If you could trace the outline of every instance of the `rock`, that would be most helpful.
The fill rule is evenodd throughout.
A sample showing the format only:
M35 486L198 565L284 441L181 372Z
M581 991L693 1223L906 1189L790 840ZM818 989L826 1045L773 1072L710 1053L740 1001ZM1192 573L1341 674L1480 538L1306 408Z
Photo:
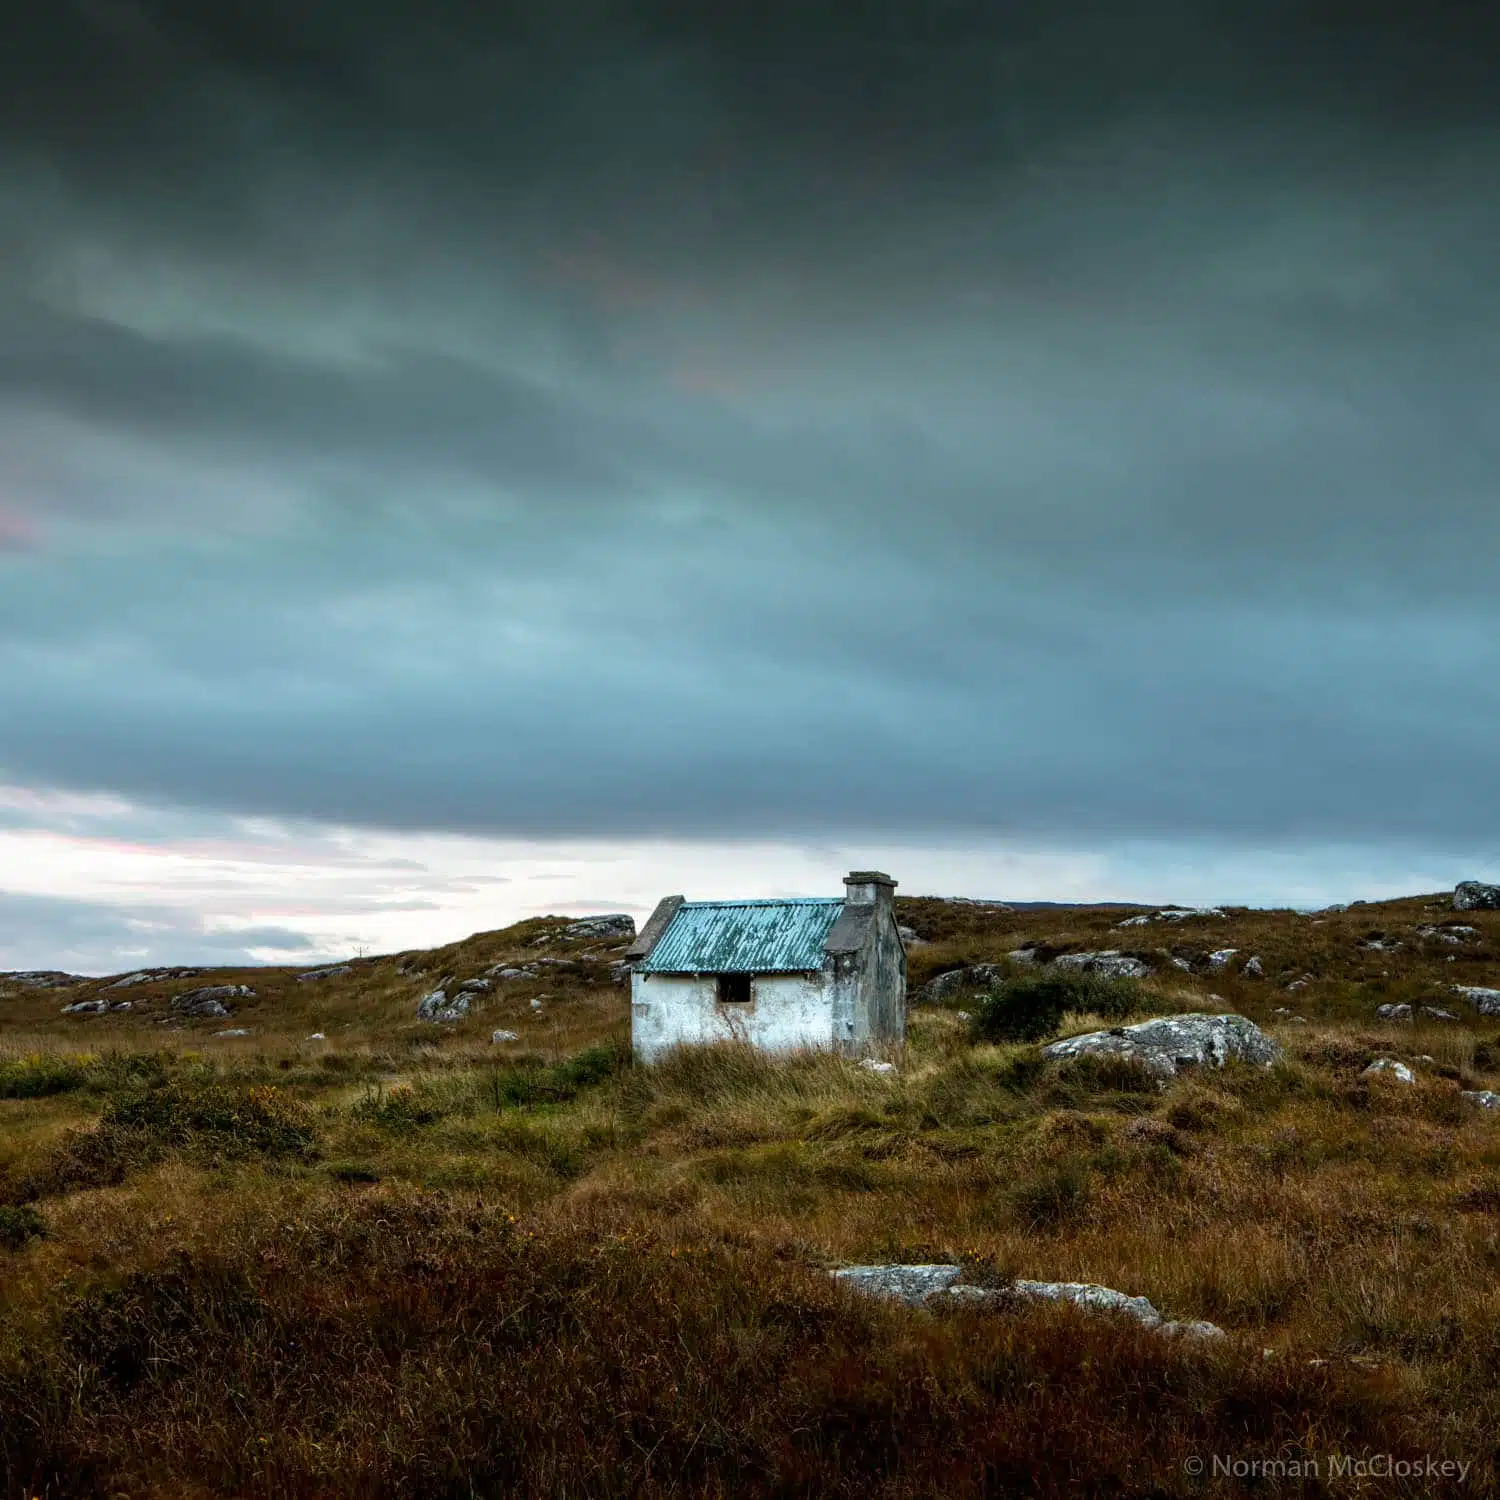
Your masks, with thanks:
M955 1011L954 1016L959 1022L968 1023L972 1018L970 1013L966 1011Z
M835 1279L852 1290L866 1295L904 1302L917 1307L931 1293L948 1290L962 1273L959 1265L925 1264L920 1265L880 1265L847 1267L833 1272Z
M255 991L247 985L221 985L205 987L182 993L173 997L170 1003L173 1011L183 1015L214 1018L224 1017L231 1013L225 1001L254 997Z
M862 1059L860 1066L865 1070L875 1073L885 1075L895 1074L898 1070L892 1062L878 1060L871 1058Z
M486 972L488 976L506 981L526 978L535 977L534 970L505 965L496 965Z
M1234 1014L1191 1014L1162 1018L1065 1039L1043 1048L1043 1057L1062 1061L1088 1055L1115 1055L1138 1060L1152 1075L1164 1080L1175 1077L1181 1067L1202 1066L1222 1067L1228 1060L1239 1060L1267 1068L1283 1056L1280 1046L1245 1017Z
M300 974L296 977L299 983L317 982L327 979L345 977L353 972L351 965L343 964L309 971Z
M1475 986L1454 986L1455 991L1471 1003L1480 1014L1488 1016L1500 1016L1500 989Z
M326 1040L325 1034L320 1032L310 1035L306 1040L313 1041L321 1041Z
M77 1002L63 1007L61 1014L99 1014L106 1013L109 1009L109 1002L101 999L91 999Z
M7 973L0 977L7 983L33 989L65 988L80 983L87 982L85 977L58 971L21 971Z
M121 1012L128 1011L133 1009L133 1002L128 1000L113 1002L110 1006L111 1011L116 1012Z
M492 988L491 981L481 978L477 978L463 982L459 987L459 992L472 994L481 993L489 993Z
M1243 977L1259 978L1264 976L1264 970L1261 959L1257 956L1252 956L1246 963L1241 971Z
M1207 962L1209 968L1216 971L1225 969L1229 963L1239 950L1234 948L1214 951L1208 955Z
M1475 881L1466 881L1458 884L1453 894L1453 909L1461 911L1500 909L1500 885L1487 884Z
M1036 949L1024 947L1009 951L1008 958L1013 963L1028 965L1037 963Z
M1053 967L1108 978L1145 978L1151 973L1150 966L1138 958L1126 955L1116 950L1101 951L1062 955L1053 960Z
M1173 955L1170 960L1173 966L1181 971L1191 973L1192 971L1192 963L1187 959Z
M449 999L444 989L437 989L424 996L417 1006L416 1015L419 1020L435 1023L450 1023L460 1021L468 1015L470 1003L467 995L460 993Z
M1491 1110L1500 1109L1500 1094L1490 1090L1466 1090L1461 1092L1461 1097L1470 1102L1482 1108Z
M234 1028L220 1031L214 1034L217 1038L223 1038L242 1037L250 1034L249 1030L244 1028Z
M1225 914L1220 908L1198 908L1194 909L1168 908L1159 911L1130 918L1115 925L1120 928L1140 926L1155 922L1180 922L1192 918L1224 918Z
M1378 1006L1375 1013L1376 1019L1389 1022L1410 1020L1412 1016L1412 1005L1405 1003L1389 1003Z
M1454 1014L1440 1008L1429 1006L1422 1006L1420 1010L1421 1014L1429 1019L1441 1022L1456 1022L1459 1018Z
M565 929L564 936L570 939L626 937L631 938L636 937L636 926L633 918L627 914L616 913L591 917L572 922Z
M1421 937L1452 945L1462 945L1470 935L1477 935L1477 929L1470 926L1455 926L1439 927L1428 925L1419 927L1415 930Z
M629 960L622 960L610 964L610 974L611 982L617 985L624 985L629 979L633 966Z
M919 1001L927 1003L941 1002L966 989L977 989L996 982L1004 977L1004 966L994 964L977 964L959 968L940 974L923 987L918 996Z
M519 1035L512 1031L498 1029L492 1032L491 1039L492 1044L498 1044L511 1042L519 1040Z
M533 998L530 1002L530 1008L534 1011L540 1011L543 1006L543 1000L551 998L550 996L540 996Z
M1091 1311L1107 1311L1124 1313L1149 1328L1156 1328L1163 1322L1161 1315L1150 1301L1143 1297L1132 1297L1115 1290L1095 1284L1029 1281L1017 1281L1007 1290L1022 1298L1061 1301L1066 1301Z
M1389 1058L1382 1058L1372 1063L1362 1071L1361 1077L1372 1077L1389 1074L1398 1082L1407 1085L1415 1084L1416 1080L1414 1073L1404 1064Z
M1402 946L1398 938L1369 938L1359 944L1362 949L1380 952L1396 951Z

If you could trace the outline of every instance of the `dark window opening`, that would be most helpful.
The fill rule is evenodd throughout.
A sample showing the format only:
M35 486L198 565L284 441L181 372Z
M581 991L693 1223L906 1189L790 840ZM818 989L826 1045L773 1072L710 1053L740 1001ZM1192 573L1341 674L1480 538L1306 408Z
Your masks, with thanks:
M726 973L717 976L717 999L719 1003L748 1004L751 1000L751 975L747 973Z

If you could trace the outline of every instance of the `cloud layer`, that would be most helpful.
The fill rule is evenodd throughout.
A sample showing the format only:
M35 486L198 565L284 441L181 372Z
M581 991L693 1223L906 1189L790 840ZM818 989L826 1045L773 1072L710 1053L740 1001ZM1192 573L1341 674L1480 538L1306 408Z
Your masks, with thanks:
M39 12L0 65L0 770L16 785L102 792L219 815L513 838L1165 841L1482 848L1500 832L1494 776L1500 370L1495 42L1472 7L1377 7L1355 28L1331 5L899 7L847 24L831 5L529 7L216 5L94 0Z

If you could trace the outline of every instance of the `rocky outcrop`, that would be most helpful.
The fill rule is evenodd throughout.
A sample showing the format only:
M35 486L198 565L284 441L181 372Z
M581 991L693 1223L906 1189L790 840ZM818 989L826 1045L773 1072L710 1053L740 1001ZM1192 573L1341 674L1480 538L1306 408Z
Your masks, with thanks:
M296 976L299 983L317 982L329 979L345 977L353 972L351 965L343 964L307 971Z
M1208 1321L1168 1322L1146 1297L1128 1295L1098 1284L1020 1280L1001 1287L984 1287L958 1284L963 1269L956 1264L856 1266L844 1268L833 1273L841 1283L865 1295L927 1307L986 1305L1001 1310L1029 1302L1065 1302L1086 1311L1123 1315L1166 1337L1208 1339L1225 1337L1223 1330Z
M1453 897L1453 909L1460 911L1485 910L1500 910L1500 885L1488 884L1476 881L1464 881L1456 886Z
M633 918L627 914L615 913L581 919L570 923L563 932L567 939L584 939L635 938L636 926Z
M1467 925L1452 924L1443 926L1422 925L1416 929L1418 936L1451 945L1462 945L1470 939L1478 936L1478 929Z
M1458 1018L1455 1014L1440 1008L1429 1006L1421 1006L1420 1011L1421 1015L1430 1020L1448 1023L1456 1022Z
M173 997L170 1003L171 1009L179 1015L215 1018L228 1016L231 1012L228 1001L254 997L255 991L247 985L221 985L205 987L183 993Z
M1196 1013L1158 1019L1068 1038L1043 1048L1043 1056L1058 1061L1090 1056L1117 1056L1138 1061L1152 1075L1163 1080L1175 1077L1182 1068L1201 1066L1223 1067L1230 1059L1268 1067L1283 1057L1281 1047L1249 1020L1236 1014L1209 1015Z
M1239 950L1234 948L1227 948L1212 952L1208 955L1207 964L1210 970L1219 971L1225 969Z
M1142 926L1157 922L1181 922L1192 918L1221 919L1226 915L1223 910L1216 908L1167 908L1153 913L1149 913L1129 918L1117 924L1117 928L1125 928Z
M1259 978L1264 977L1264 969L1262 961L1259 956L1252 956L1246 963L1241 971L1242 977Z
M459 987L459 993L476 994L487 994L492 990L492 983L486 978L475 978L463 982Z
M102 1014L107 1012L110 1008L108 1001L101 999L90 999L81 1001L62 1007L61 1014Z
M203 971L198 968L173 968L133 972L118 979L105 988L113 990L140 985L182 980L200 975Z
M938 1003L966 990L982 988L1002 980L1006 973L1005 966L997 964L975 964L951 970L940 974L923 987L916 998L921 1002Z
M492 1032L491 1037L492 1044L503 1044L519 1040L518 1034L510 1030L497 1029Z
M64 988L87 982L86 977L71 974L60 971L21 971L0 974L0 983L31 989L41 989Z
M1377 1007L1375 1014L1377 1020L1389 1022L1406 1021L1412 1019L1412 1005L1405 1003L1387 1003Z
M419 1020L432 1023L454 1023L462 1020L469 1014L470 1000L466 994L458 993L450 999L444 990L439 988L424 996L418 1003L416 1015Z
M1466 1090L1461 1092L1461 1097L1481 1108L1492 1110L1500 1109L1500 1094L1490 1090Z

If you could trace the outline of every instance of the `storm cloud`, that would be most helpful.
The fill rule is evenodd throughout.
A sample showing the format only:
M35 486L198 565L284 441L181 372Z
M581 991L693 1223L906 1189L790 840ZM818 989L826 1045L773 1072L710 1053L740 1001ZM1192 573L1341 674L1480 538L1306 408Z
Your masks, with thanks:
M1473 7L1252 4L888 6L855 18L830 5L321 6L97 0L44 7L0 58L0 763L12 783L108 792L197 811L508 837L924 837L1365 842L1472 851L1500 835L1495 779L1500 342L1497 37Z

